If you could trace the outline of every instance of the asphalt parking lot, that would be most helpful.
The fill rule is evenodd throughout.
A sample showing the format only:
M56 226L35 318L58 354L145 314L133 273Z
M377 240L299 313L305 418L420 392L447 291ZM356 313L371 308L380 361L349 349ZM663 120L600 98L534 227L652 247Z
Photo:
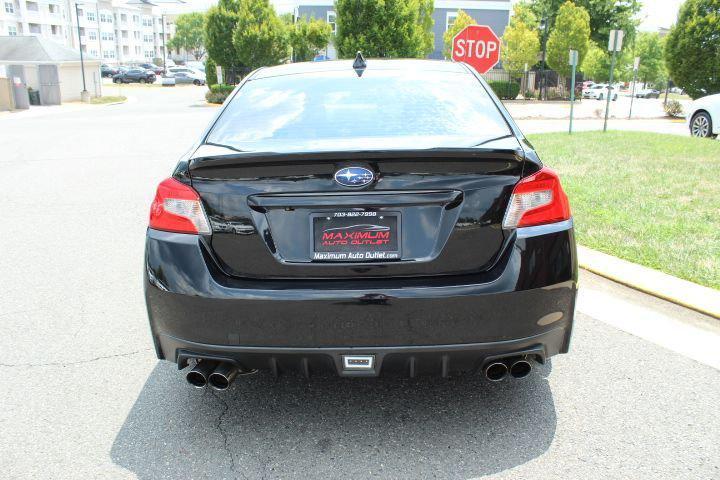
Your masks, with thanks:
M276 383L266 374L239 379L227 393L191 389L173 365L154 359L142 295L141 270L147 214L156 184L170 173L177 160L217 110L202 104L203 88L133 88L129 103L0 115L0 198L3 206L0 265L0 317L4 331L0 339L0 462L3 478L425 478L456 479L477 478L720 478L720 322L583 272L572 354L557 357L524 380L491 384L479 377L361 380L284 376ZM702 352L693 344L678 345L677 338L703 338Z

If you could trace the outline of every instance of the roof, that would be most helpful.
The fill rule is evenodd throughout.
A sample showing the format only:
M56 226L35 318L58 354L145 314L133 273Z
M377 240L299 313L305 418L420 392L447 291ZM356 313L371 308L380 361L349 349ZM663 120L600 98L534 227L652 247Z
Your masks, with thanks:
M366 59L367 71L376 70L430 71L462 73L470 73L461 64L443 60L398 59L371 59ZM352 71L353 60L336 60L334 61L304 62L279 65L258 70L252 80L277 76L340 71L346 70Z
M80 55L78 50L62 45L53 40L41 37L33 36L0 36L0 62L51 63L76 62L80 62ZM93 57L83 55L85 60L98 60Z

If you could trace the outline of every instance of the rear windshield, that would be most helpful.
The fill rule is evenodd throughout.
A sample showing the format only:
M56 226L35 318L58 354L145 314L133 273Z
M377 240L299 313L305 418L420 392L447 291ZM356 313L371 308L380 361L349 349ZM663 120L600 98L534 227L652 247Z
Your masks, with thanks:
M243 151L295 151L405 149L448 147L470 147L491 139L511 134L508 126L484 88L473 75L465 73L372 70L368 68L361 78L352 70L291 75L264 78L247 82L232 100L218 120L207 138L208 143L224 145Z

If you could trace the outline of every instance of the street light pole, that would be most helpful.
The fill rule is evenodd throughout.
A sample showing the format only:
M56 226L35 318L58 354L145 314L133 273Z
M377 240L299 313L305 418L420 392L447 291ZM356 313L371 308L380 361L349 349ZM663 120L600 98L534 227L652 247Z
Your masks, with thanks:
M165 18L164 13L161 14L162 32L162 38L163 60L163 73L166 73L166 55L165 34Z
M546 76L545 72L546 68L546 52L547 36L548 20L545 16L541 21L542 37L542 48L541 71L540 98L540 100L546 100Z
M606 105L603 131L607 132L607 126L611 99L613 92L613 77L616 60L616 53L620 51L623 34L621 30L610 30L609 49L612 53L612 55L607 93Z
M635 96L636 83L639 67L640 61L640 57L635 57L634 61L633 70L634 74L633 79L633 86L632 90L630 107L629 112L628 119L631 119L633 104Z
M81 100L85 102L89 100L89 93L87 92L86 85L84 65L81 36L81 31L79 23L79 12L78 3L75 3L75 8L77 28L78 40L79 51L80 55L81 71L83 87L81 94Z

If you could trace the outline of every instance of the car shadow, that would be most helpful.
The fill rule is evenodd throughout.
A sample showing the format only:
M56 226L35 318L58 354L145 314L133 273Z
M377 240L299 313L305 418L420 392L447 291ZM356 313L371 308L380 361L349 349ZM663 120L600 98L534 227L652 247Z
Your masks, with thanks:
M551 365L538 366L526 379L491 383L478 375L447 379L435 378L407 379L400 378L346 379L328 376L313 377L308 381L293 375L283 376L276 382L267 374L239 377L229 391L196 390L185 384L184 375L168 362L159 362L152 371L112 446L112 461L142 479L161 478L401 478L466 478L499 472L527 462L544 453L552 442L556 427L556 413L552 393L547 379Z

